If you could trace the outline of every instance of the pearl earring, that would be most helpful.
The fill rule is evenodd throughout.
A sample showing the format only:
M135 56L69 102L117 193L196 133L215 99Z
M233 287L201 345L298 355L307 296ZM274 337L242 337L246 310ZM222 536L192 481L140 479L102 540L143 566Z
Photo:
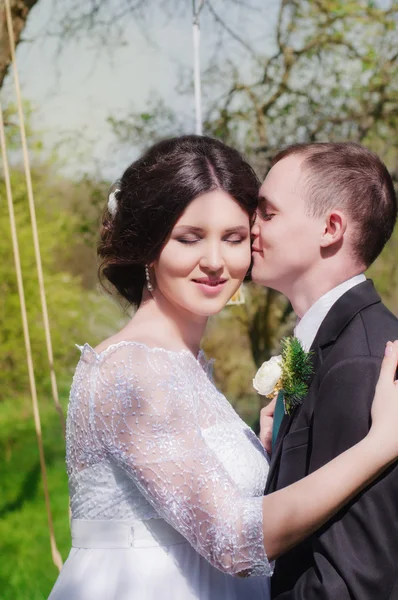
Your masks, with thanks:
M146 264L145 269L145 274L146 278L147 286L148 291L152 294L153 290L153 288L150 277L149 270L148 266Z

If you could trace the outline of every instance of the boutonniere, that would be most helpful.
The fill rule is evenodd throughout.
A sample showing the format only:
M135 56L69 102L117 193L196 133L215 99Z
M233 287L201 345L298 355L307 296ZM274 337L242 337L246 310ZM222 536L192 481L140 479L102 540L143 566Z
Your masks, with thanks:
M313 370L311 358L312 353L304 350L299 340L294 337L287 337L282 340L282 354L274 357L267 361L259 368L253 381L253 386L260 394L272 399L278 392L282 392L285 412L287 415L291 415L295 407L301 405L308 392L308 386Z

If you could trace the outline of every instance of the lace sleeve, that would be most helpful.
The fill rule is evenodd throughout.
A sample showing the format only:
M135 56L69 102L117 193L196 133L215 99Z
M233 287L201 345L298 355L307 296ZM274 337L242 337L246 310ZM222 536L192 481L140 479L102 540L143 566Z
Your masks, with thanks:
M271 567L267 559L263 544L262 517L262 497L251 497L240 491L214 453L205 442L197 422L197 409L190 384L182 365L177 365L168 353L135 346L127 352L125 348L112 355L101 365L94 408L96 425L99 441L132 479L160 515L186 538L194 548L214 566L225 573L251 575L271 575Z

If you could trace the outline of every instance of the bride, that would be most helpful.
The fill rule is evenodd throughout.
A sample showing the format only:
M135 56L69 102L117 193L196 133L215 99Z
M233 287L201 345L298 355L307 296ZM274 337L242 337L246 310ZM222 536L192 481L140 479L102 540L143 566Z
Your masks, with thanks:
M211 138L187 136L160 142L128 168L109 199L102 226L98 250L102 275L128 304L139 308L124 329L94 348L85 344L75 373L70 398L67 428L67 459L72 517L72 549L49 598L55 600L181 600L268 599L273 560L318 528L397 457L398 389L393 380L398 357L398 343L388 345L372 409L373 426L365 439L305 479L272 494L263 496L268 470L268 457L260 442L213 385L210 365L198 348L209 316L218 313L241 284L251 263L250 226L256 210L259 183L253 171L236 151Z

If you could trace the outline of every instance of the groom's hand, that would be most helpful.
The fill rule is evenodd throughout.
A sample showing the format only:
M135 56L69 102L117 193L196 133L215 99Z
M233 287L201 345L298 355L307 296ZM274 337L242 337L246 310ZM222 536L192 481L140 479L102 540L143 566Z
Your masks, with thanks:
M264 447L270 456L272 452L272 441L273 421L273 417L275 409L276 401L277 397L275 397L267 406L261 409L260 414L260 432L259 437Z

